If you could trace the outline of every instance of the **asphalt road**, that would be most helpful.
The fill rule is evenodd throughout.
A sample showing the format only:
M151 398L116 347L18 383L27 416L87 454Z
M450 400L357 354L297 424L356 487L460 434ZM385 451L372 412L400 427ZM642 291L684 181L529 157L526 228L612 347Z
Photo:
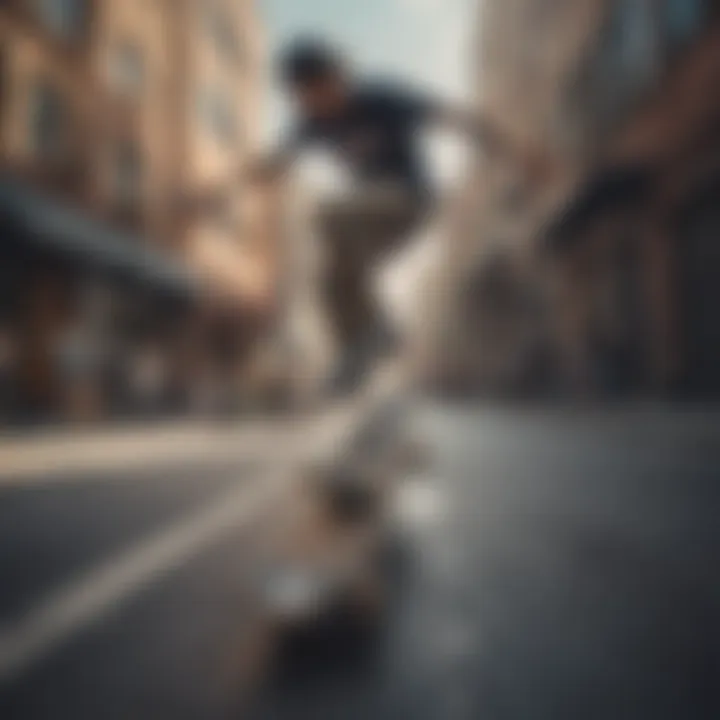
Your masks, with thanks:
M339 656L307 657L261 698L251 714L259 720L350 720L557 719L720 718L720 523L720 413L646 408L602 411L428 410L424 418L435 452L432 469L409 485L402 504L406 554L394 586L386 624L371 652L350 664L348 647ZM5 720L85 719L232 718L241 716L236 657L250 622L246 592L256 528L233 530L124 595L123 600L28 664L2 689L0 715ZM202 468L93 482L91 477L52 486L0 488L0 628L10 626L67 582L105 564L169 524L177 523L234 486L253 481L255 470L241 466L203 472Z

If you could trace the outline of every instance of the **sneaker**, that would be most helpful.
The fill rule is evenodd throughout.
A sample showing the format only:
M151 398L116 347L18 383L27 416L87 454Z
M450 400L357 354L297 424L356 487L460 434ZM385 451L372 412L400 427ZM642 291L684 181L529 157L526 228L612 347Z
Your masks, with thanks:
M352 394L360 387L372 363L372 355L368 350L367 343L357 343L343 350L330 376L327 388L327 394L334 398L342 397Z
M366 377L379 360L392 356L397 353L401 345L400 338L393 328L386 322L381 321L376 324L365 336L345 349L342 353L331 375L329 383L329 395L334 396L341 396L353 393L361 386Z

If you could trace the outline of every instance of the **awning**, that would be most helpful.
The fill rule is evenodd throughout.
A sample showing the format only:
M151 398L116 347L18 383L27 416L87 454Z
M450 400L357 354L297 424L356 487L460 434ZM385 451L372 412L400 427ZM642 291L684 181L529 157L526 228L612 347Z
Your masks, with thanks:
M192 296L197 292L196 283L185 268L148 247L146 239L116 231L74 209L69 208L14 179L0 176L0 220L3 226L2 243L18 242L49 253L66 257L119 280L144 285L150 289L184 298Z

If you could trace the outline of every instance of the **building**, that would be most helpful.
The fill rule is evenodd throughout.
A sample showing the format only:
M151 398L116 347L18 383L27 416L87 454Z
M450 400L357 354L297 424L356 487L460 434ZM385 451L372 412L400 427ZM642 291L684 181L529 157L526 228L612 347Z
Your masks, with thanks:
M12 378L14 406L40 418L68 415L95 417L133 410L132 392L154 396L148 407L186 407L190 390L199 384L200 365L212 369L213 360L198 361L198 355L230 357L237 367L243 363L237 340L245 347L271 302L273 253L267 199L240 192L226 212L188 224L177 214L174 200L185 189L222 177L254 147L262 120L263 42L253 0L204 2L161 0L10 0L0 10L0 211L9 240L3 244L0 332L10 360L0 373ZM203 344L214 332L222 341Z
M720 133L720 105L713 90L720 71L720 5L712 0L669 0L643 3L626 1L608 4L591 37L584 63L577 67L583 79L581 96L572 98L569 106L591 149L591 162L586 163L568 199L540 239L557 268L565 300L557 308L573 306L563 321L567 366L582 385L597 393L669 395L709 397L720 394L720 325L710 309L719 301L720 253L717 243Z
M257 153L261 139L266 68L262 27L253 0L201 2L186 0L173 3L173 41L176 61L173 92L176 121L172 127L174 147L179 149L175 156L174 174L182 187L199 188L237 177L244 163ZM217 210L176 229L182 239L185 256L201 281L207 301L204 316L193 345L204 350L203 356L194 361L208 384L234 385L240 382L245 358L258 333L260 324L272 310L276 258L274 206L277 200L269 191L251 190L236 182L236 188Z
M712 88L720 68L718 3L711 0L584 0L550 4L535 0L484 0L477 58L479 105L524 145L539 148L552 160L553 174L537 188L524 184L515 167L499 158L479 158L475 176L468 184L455 241L460 259L452 276L458 317L464 318L454 334L471 338L473 348L458 351L452 361L486 388L522 388L530 376L552 392L624 396L707 393L720 391L720 347L718 323L706 309L716 302L720 267L714 235L719 142L718 102Z

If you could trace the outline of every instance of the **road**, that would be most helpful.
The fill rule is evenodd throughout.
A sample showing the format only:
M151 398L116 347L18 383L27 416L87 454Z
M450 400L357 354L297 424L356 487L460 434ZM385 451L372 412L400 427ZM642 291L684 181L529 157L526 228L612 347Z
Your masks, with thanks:
M421 415L435 450L431 468L406 486L401 505L406 551L385 628L373 651L356 664L306 656L302 665L261 698L251 714L259 720L459 719L594 718L720 718L720 575L716 560L720 546L720 412L650 408L592 410L428 409ZM76 624L43 652L36 650L2 688L0 715L4 720L241 717L236 670L248 623L247 590L256 527L229 527L174 563L140 564L148 573L127 572L95 609L91 622ZM100 477L98 472L58 483L37 481L0 486L0 628L11 628L79 578L101 578L116 567L135 568L143 549L229 494L258 481L259 469L239 459L233 463L188 466Z

